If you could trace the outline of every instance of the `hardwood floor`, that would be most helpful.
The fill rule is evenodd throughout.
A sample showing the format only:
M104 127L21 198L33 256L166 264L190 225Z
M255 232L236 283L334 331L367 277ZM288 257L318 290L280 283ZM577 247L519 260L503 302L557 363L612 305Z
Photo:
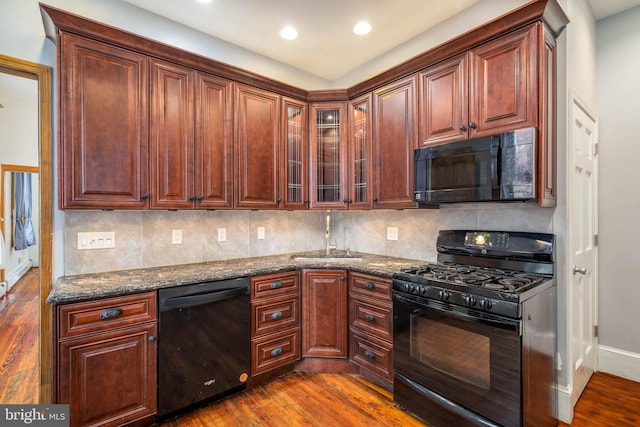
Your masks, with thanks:
M39 270L35 267L25 274L0 301L0 402L5 403L26 404L37 403L38 396L39 359L38 355L39 315Z
M161 427L202 426L325 426L425 426L396 407L389 392L376 386L357 375L296 372L164 423ZM0 403L36 403L38 394L38 323L39 309L38 270L34 269L24 276L0 302ZM640 425L640 383L603 373L596 373L591 379L575 408L573 427L620 427ZM563 422L559 427L568 427Z

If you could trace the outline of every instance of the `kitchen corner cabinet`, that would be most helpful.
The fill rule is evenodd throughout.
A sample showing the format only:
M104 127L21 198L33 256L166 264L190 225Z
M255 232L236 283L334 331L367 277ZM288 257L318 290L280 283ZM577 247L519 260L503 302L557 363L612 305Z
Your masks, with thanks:
M430 67L420 73L420 139L423 145L432 145L505 132L510 130L538 125L537 96L538 91L537 76L537 37L538 27L534 25L511 33L486 43L466 53Z
M347 195L347 137L348 133L347 104L339 101L338 103L319 103L310 105L309 129L310 139L309 145L310 149L310 209L347 209L349 202Z
M156 301L156 292L139 294L57 306L57 403L70 404L70 425L75 426L118 426L137 421L152 424L156 411L157 342Z
M417 147L418 136L417 123L418 102L417 93L418 81L416 75L398 81L374 91L373 96L374 109L373 156L374 162L373 187L373 207L378 208L414 208L418 205L413 201L414 179L413 175L414 163L414 151Z
M348 337L347 276L347 270L302 270L302 357L344 358L348 357Z
M301 359L301 327L300 296L300 271L287 272L253 277L251 281L251 373L253 378L260 375L292 364Z
M391 280L362 273L350 272L349 277L349 320L350 342L350 359L360 367L361 374L372 381L390 390L393 388L393 363L392 359L393 347L393 320L391 291L392 287Z
M232 190L232 138L231 119L232 105L231 82L226 80L171 63L153 59L151 66L151 92L150 151L151 209L212 209L229 208L233 207Z
M59 90L60 101L59 120L59 205L61 209L140 209L148 207L148 88L149 80L148 61L145 56L120 48L63 32L59 39Z
M236 208L257 208L274 209L279 208L281 201L279 182L280 170L280 106L281 100L279 95L263 90L244 85L236 84L235 89L234 119L235 127L234 135L236 156L235 162L236 168Z

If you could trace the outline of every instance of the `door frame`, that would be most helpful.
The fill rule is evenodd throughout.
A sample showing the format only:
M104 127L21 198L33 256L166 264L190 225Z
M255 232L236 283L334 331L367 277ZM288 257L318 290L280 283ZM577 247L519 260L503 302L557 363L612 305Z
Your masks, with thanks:
M38 166L40 177L40 243L40 283L39 354L40 370L38 403L51 403L53 395L53 327L52 306L47 303L47 298L52 288L52 269L53 258L52 251L53 229L53 174L52 161L53 157L52 86L52 69L48 66L0 54L0 72L30 79L38 82L39 159Z

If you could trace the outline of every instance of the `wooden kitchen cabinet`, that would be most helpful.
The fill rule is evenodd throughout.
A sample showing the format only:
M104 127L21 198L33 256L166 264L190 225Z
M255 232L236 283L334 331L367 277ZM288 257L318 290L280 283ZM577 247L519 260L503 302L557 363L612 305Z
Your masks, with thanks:
M61 209L140 209L148 207L149 184L148 179L148 61L145 56L118 47L62 32L59 41L59 93L60 99L59 122L59 205Z
M271 372L282 373L278 369L290 370L295 362L301 359L301 304L300 300L301 284L300 271L285 272L259 276L251 278L251 371L253 383L260 382Z
M347 209L349 201L347 194L348 179L347 174L347 161L348 157L347 144L348 126L346 103L341 102L333 103L319 103L310 105L309 129L310 139L309 145L310 149L310 209Z
M282 185L280 191L282 201L281 208L286 209L307 209L309 205L308 184L308 107L307 103L284 97L282 101L282 152L281 179Z
M70 404L70 426L117 426L133 422L152 423L156 412L157 341L156 302L156 292L139 294L63 305L57 307L57 403Z
M150 126L151 190L151 209L216 209L233 207L232 188L232 130L231 121L232 103L231 82L223 79L168 62L153 60L151 64L151 122Z
M366 378L390 390L393 388L393 315L391 294L392 284L390 279L354 272L349 272L349 307L350 359L360 367L360 373Z
M418 205L413 202L414 180L413 174L414 166L414 151L417 147L418 136L417 121L418 102L417 95L418 80L416 75L398 81L374 91L373 96L374 109L373 154L374 163L373 170L373 208L414 208Z
M373 207L372 166L373 168L372 143L372 96L368 94L351 101L348 107L349 115L348 156L347 170L349 175L347 196L349 209L369 209Z
M302 321L302 357L346 358L348 354L348 329L347 324L348 318L347 295L347 270L302 270L302 310L303 314Z
M462 55L441 62L420 72L420 140L423 145L432 145L494 134L525 127L534 127L538 125L537 42L538 26L532 26L513 32L484 44Z
M255 208L278 209L282 200L279 185L281 151L280 136L280 96L271 92L244 85L237 84L235 88L234 121L235 126L234 137L235 142L236 188L236 208Z

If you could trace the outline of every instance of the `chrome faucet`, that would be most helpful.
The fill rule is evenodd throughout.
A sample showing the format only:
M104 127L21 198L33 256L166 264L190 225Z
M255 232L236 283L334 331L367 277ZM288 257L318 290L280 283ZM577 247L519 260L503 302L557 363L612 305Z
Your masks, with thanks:
M330 243L331 233L331 211L327 209L326 224L326 232L325 236L326 242L326 256L330 255L331 251L336 249L337 248L335 245L331 245Z

